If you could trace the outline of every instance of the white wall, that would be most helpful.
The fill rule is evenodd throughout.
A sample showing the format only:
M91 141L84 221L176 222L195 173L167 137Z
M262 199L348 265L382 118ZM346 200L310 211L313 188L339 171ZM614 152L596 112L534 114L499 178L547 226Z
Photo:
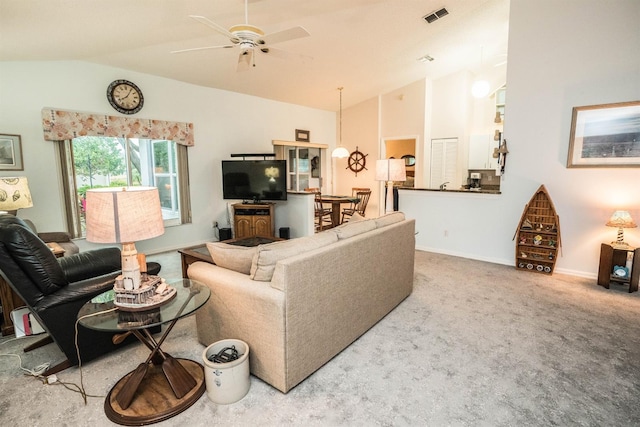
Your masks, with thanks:
M221 227L227 225L226 203L222 199L221 168L220 161L228 158L231 153L273 152L272 139L294 140L294 129L310 129L314 142L325 143L335 147L336 118L334 113L184 83L154 76L83 62L66 61L62 62L0 62L0 132L22 135L24 172L0 172L0 176L24 175L28 177L35 207L19 211L18 216L31 219L41 231L65 230L59 169L54 144L43 140L40 113L43 107L118 115L109 105L106 99L106 88L111 81L122 78L135 82L143 91L145 104L138 117L194 123L195 146L188 149L193 223L167 229L163 236L137 244L139 250L150 253L200 243L214 238L213 221L218 221ZM92 247L88 242L80 241L81 248ZM275 218L278 227L288 225Z
M515 259L513 236L525 205L541 184L546 185L560 217L562 244L562 256L557 259L556 271L592 277L597 273L600 243L615 240L616 230L604 225L614 209L628 209L636 220L640 220L640 168L566 169L572 107L640 99L640 56L637 52L640 45L640 3L636 0L620 0L605 2L598 0L568 0L560 2L553 0L511 0L510 19L507 82L507 99L504 133L510 151L501 185L502 195L498 196L401 191L399 207L417 220L417 247L425 249L513 265ZM637 228L625 230L625 240L634 246L640 246L640 232ZM530 18L546 10L554 11L544 15L544 22Z
M350 195L353 187L368 187L372 189L372 193L366 209L367 216L378 216L379 182L375 181L375 161L378 157L379 143L379 104L377 98L373 98L343 111L342 126L342 142L351 154L357 147L359 151L366 155L366 169L356 175L348 167L348 159L332 159L334 173L333 194L340 195Z

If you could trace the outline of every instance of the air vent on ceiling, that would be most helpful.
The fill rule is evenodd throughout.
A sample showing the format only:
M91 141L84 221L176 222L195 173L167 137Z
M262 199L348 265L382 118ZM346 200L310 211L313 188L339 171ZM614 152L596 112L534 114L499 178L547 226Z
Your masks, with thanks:
M424 16L423 19L428 23L432 23L437 20L449 14L445 7L430 14Z

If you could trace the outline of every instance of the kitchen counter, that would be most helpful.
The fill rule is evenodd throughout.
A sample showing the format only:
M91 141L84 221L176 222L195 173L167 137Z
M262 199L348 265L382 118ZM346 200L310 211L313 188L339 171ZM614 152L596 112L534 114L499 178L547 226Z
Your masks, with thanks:
M482 194L501 194L501 191L498 189L482 189L478 190L460 189L447 189L443 190L426 188L401 187L398 187L399 189L406 190L421 191L425 191L443 193L459 193Z

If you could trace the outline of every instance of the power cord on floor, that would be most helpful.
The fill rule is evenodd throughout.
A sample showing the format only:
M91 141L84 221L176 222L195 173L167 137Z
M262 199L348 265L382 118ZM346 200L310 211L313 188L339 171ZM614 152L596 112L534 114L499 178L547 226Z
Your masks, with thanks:
M87 397L101 397L99 396L92 396L87 394L84 388L83 379L83 375L81 359L78 343L78 327L80 320L87 318L97 316L118 310L116 306L114 308L90 314L85 315L78 318L75 323L75 334L74 341L76 350L76 354L78 359L78 366L80 374L80 386L73 384L76 388L77 386L77 391L82 395L85 405L87 404Z
M86 315L77 319L75 323L75 333L74 342L76 350L76 354L78 359L78 366L80 374L80 385L73 383L63 382L54 374L45 377L43 374L50 366L48 362L40 365L32 369L25 368L22 364L22 359L19 354L5 353L0 353L0 356L7 356L19 358L20 370L25 371L25 375L32 376L40 380L46 385L62 385L67 389L74 392L80 393L86 406L88 397L102 398L105 396L94 395L90 395L86 393L83 382L83 376L81 358L78 343L78 329L79 321L83 319L111 312L117 310L117 307L107 310ZM2 345L23 337L18 337L9 339L0 343Z
M32 369L25 368L22 363L22 359L20 355L12 353L0 353L0 356L5 356L14 357L18 358L19 362L19 366L20 370L24 371L27 375L36 376L40 375L48 369L51 363L45 363L38 366ZM15 337L2 342L0 345L3 345L16 340L22 339L24 337Z

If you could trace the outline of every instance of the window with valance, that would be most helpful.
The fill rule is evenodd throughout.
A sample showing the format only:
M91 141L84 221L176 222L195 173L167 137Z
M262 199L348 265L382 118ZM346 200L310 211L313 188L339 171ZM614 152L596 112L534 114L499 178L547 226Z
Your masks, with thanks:
M176 122L49 109L42 109L42 123L45 140L57 143L61 161L61 171L65 197L66 214L69 231L76 237L84 236L84 199L87 188L111 186L155 186L159 190L165 226L192 222L188 186L188 164L187 147L194 145L193 123Z

